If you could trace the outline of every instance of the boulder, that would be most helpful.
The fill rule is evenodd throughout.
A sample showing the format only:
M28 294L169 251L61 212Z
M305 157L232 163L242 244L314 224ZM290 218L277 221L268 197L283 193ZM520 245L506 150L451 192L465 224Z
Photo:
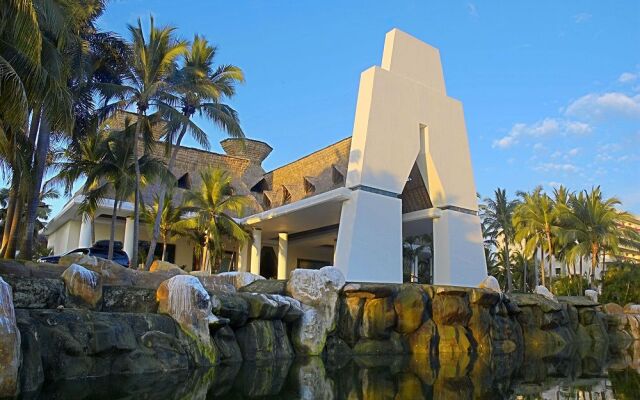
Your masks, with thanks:
M396 314L394 308L394 303L392 298L388 297L386 298L379 298L369 299L365 302L361 328L361 336L370 339L385 339L389 337L392 330L396 323Z
M467 297L465 292L441 292L436 294L432 304L433 318L437 325L448 325L459 324L466 325L471 314Z
M419 328L408 336L409 352L413 354L420 354L433 355L437 354L437 345L438 343L437 328L434 322L430 319L424 322Z
M544 296L539 295L535 294L523 293L512 293L510 296L511 301L516 303L520 307L534 307L538 308L545 313L549 312L558 311L562 309L562 308L559 302L555 300L551 300Z
M498 280L494 277L492 276L488 276L477 286L480 288L484 289L488 289L497 293L502 293Z
M11 286L0 277L0 398L8 397L12 397L18 394L19 388L19 381L18 376L21 358L21 337L17 325Z
M393 302L394 309L397 315L397 322L396 331L405 334L413 332L420 327L424 319L426 306L425 304L428 299L421 287L417 285L404 285L396 296Z
M249 272L235 271L228 272L220 273L215 275L221 284L222 283L230 284L237 289L241 288L248 285L257 280L264 280L265 278L259 275L253 274Z
M605 313L609 314L623 314L624 312L624 308L618 304L614 303L608 303L602 306Z
M344 285L344 279L338 269L333 267L325 267L319 270L297 269L293 270L287 283L287 293L293 298L303 304L303 315L294 325L292 332L292 340L297 352L310 355L317 355L322 352L328 333L335 329L339 292Z
M215 275L205 274L196 274L194 271L190 274L197 277L200 281L204 287L209 293L214 292L236 293L237 291L233 284L221 282L220 278Z
M249 307L248 310L248 317L252 319L282 319L289 309L290 307L289 303L283 301L279 302L264 294L252 293L247 293L241 292L236 295L240 297L246 301Z
M598 305L593 299L587 296L557 296L557 300L562 303L565 303L577 308L588 307L594 307Z
M13 300L15 308L55 308L65 304L65 289L64 282L60 279L21 277L7 277L6 282L13 288Z
M156 290L152 289L129 286L117 286L103 285L103 291L102 312L123 312L146 313L156 313L158 309L158 303L156 299Z
M85 254L79 253L71 253L73 254L64 255L59 259L58 264L63 266L68 267L74 264L85 266L94 266L94 267L98 266L98 259L94 256L90 256Z
M399 355L406 354L407 352L400 339L399 335L396 332L396 335L391 335L389 339L380 340L363 338L358 341L352 350L355 355Z
M285 314L282 318L285 323L291 323L296 321L303 316L303 312L302 304L297 300L290 297L281 295L273 294L273 295L268 296L279 304L286 303L289 305L288 309Z
M399 289L400 285L394 284L359 283L346 283L342 290L346 297L374 298L392 297Z
M213 336L213 340L217 349L220 351L220 362L237 362L242 361L242 354L234 332L232 328L226 326L217 331Z
M629 314L640 314L640 304L634 304L630 303L626 305L625 305L623 309L624 313ZM14 294L15 296L15 291Z
M223 292L215 292L216 297L220 302L220 308L215 310L215 314L230 320L230 325L235 328L245 324L249 316L249 306L246 300L236 295Z
M584 291L584 293L586 297L590 298L593 302L597 303L598 301L598 293L596 290L588 289Z
M556 297L544 286L540 285L535 287L534 292L536 294L543 296L548 299L552 301L557 301Z
M156 292L156 296L159 303L158 312L162 314L166 314L172 317L180 326L185 332L191 335L199 341L205 348L206 352L212 352L213 345L210 334L209 326L219 324L218 318L212 314L211 298L200 282L196 277L189 275L177 275L162 283ZM212 354L212 363L215 363L215 358Z
M244 292L249 292L266 294L283 295L287 292L286 291L287 280L263 279L261 280L257 280L239 289L239 291Z
M149 272L153 273L158 272L172 272L176 274L189 274L183 270L178 266L172 263L166 261L158 260L154 260L149 269Z
M83 308L86 307L91 309L95 309L99 308L102 297L102 280L100 275L77 264L71 264L63 273L61 277L65 284L68 299L66 307L75 306Z
M437 329L439 338L438 347L438 354L451 353L459 354L460 353L469 354L473 349L471 339L471 335L463 325L438 325Z
M338 313L337 332L340 338L345 341L349 345L353 347L360 337L360 330L366 298L360 297L350 297L342 296L340 300L339 312Z
M251 320L245 325L239 328L234 332L244 361L264 360L269 360L287 358L291 358L294 354L289 341L284 324L278 320Z

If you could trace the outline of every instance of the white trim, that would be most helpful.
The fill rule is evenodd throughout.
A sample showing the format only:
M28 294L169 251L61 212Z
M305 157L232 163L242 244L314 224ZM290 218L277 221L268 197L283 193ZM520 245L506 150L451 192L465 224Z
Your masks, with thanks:
M403 223L417 221L427 219L431 220L439 218L442 216L442 211L438 208L428 208L430 209L425 209L412 212L406 213L402 215L402 219Z
M48 222L44 230L44 235L49 235L54 232L67 222L71 220L75 220L79 218L78 208L84 199L84 195L76 194L68 201L59 213ZM99 211L108 212L110 216L114 203L114 199L104 199L98 203ZM118 212L120 215L123 211L127 214L134 211L133 203L124 201L126 202L120 202L118 208Z

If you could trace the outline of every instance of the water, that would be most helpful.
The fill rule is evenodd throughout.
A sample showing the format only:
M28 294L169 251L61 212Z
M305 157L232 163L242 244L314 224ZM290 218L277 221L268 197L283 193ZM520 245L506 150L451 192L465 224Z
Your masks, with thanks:
M432 366L425 358L397 357L362 357L354 359L324 361L317 357L277 361L259 364L242 363L217 366L213 368L160 374L102 378L46 383L40 392L21 396L26 399L265 399L346 399L350 400L405 399L539 399L569 400L640 399L640 359L635 359L628 354L619 355L614 359L603 360L591 354L581 357L577 355L552 359L524 359L518 368L511 367L513 360L497 358L486 360L475 357L453 357L448 361Z

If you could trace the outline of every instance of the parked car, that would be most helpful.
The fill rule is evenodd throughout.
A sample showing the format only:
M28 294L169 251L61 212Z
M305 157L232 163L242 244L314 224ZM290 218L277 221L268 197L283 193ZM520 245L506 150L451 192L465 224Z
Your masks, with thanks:
M62 255L58 255L42 257L37 260L40 262L58 263L61 257L64 255L79 253L106 259L108 258L108 252L109 240L102 240L94 243L93 247L85 248L78 248L66 253ZM125 267L129 268L129 258L126 252L124 252L122 242L115 241L114 244L114 249L112 261L113 261Z

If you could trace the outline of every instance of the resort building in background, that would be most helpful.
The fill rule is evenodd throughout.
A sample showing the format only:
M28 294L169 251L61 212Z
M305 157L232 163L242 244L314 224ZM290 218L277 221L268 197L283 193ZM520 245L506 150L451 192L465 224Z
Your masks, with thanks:
M182 146L179 150L174 173L178 183L178 191L200 185L199 171L210 166L227 170L233 177L234 192L251 198L251 205L240 221L252 231L252 241L238 249L229 244L226 262L235 268L272 278L285 279L294 268L316 268L333 264L342 271L349 282L402 282L402 237L429 234L433 239L433 283L475 286L487 275L474 180L462 105L447 94L438 50L394 28L387 34L381 66L372 67L362 72L352 135L304 157L268 172L261 165L272 150L267 143L250 139L226 139L221 142L225 155ZM93 230L96 240L108 238L112 200L104 201L93 226L77 212L82 195L75 195L47 225L48 244L56 255L91 245ZM116 236L130 255L133 248L133 203L123 202L119 210ZM169 244L169 261L190 270L194 263L193 245L183 238ZM140 247L149 242L151 226L140 229ZM149 205L157 187L148 184L142 197ZM163 143L157 142L154 151L157 157L164 156Z

